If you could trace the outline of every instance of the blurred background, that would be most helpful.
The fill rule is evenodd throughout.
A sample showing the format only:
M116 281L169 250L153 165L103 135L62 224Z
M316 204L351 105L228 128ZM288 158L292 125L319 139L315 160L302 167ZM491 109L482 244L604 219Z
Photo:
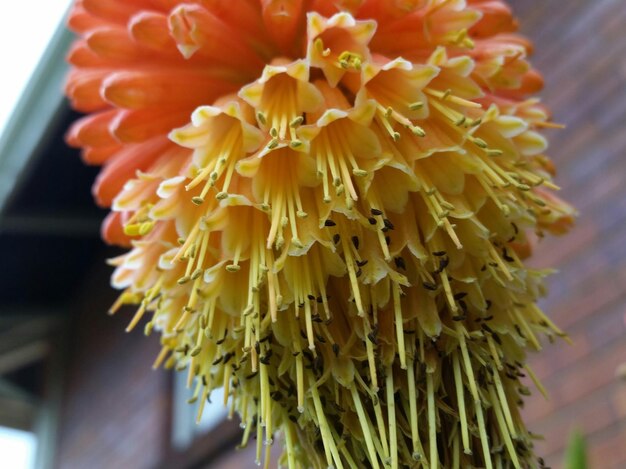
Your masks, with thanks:
M185 403L187 391L180 377L150 367L159 349L157 337L145 338L140 330L126 335L127 313L111 317L105 314L116 295L107 285L111 271L104 259L118 254L99 240L99 224L105 213L93 204L89 187L98 169L84 166L76 152L64 146L63 133L76 117L60 93L66 68L63 58L72 36L59 26L69 0L48 0L45 14L33 15L31 3L6 7L0 42L1 52L12 71L3 73L0 102L0 331L0 466L8 468L159 468L248 467L254 458L246 451L234 452L240 433L237 422L227 421L220 404L209 406L199 427L195 425L195 410ZM536 445L548 466L562 468L568 435L577 428L585 439L591 468L626 468L626 381L618 376L620 364L626 363L626 8L624 0L510 0L524 32L536 45L533 63L544 75L547 83L541 99L554 111L554 121L566 124L568 129L550 132L551 154L559 170L557 183L563 187L562 195L581 211L575 229L565 238L543 240L534 256L535 267L555 266L561 272L549 279L550 293L541 306L572 338L572 346L558 340L530 359L550 398L544 399L538 391L528 400L524 411L530 430L546 437Z

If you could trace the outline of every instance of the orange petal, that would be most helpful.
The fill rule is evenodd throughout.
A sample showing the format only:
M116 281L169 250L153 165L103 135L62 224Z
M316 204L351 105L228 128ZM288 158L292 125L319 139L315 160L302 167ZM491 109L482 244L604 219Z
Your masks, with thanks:
M474 2L470 2L470 7L482 11L482 17L470 30L471 37L483 37L492 36L500 33L517 31L518 25L509 6L502 2L497 0L491 0L489 1Z
M118 66L123 62L129 62L144 59L145 52L138 44L131 40L126 28L111 26L112 27L101 28L92 32L86 36L87 46L98 56L102 58L116 61Z
M574 223L577 212L571 205L564 201L554 193L549 191L542 187L538 187L534 189L534 193L542 199L546 205L547 211L541 212L538 218L538 226L547 230L554 235L563 235L571 229Z
M352 0L343 0L342 4L348 4L350 8L354 8L354 4L363 3L358 10L358 16L362 18L373 18L379 22L383 22L406 16L407 14L424 7L426 0L387 1L373 0L366 0L362 1Z
M262 17L268 32L274 41L283 52L294 50L294 41L299 30L302 31L305 25L305 16L303 13L303 0L261 0L262 12Z
M116 140L112 136L109 127L111 121L118 111L116 110L108 110L81 118L73 123L66 135L65 139L68 144L75 147L83 146L98 147L110 146L116 144Z
M105 60L98 56L89 48L84 40L78 40L72 44L68 53L66 59L72 66L89 68L92 67L99 67L114 66L111 62Z
M170 51L177 54L176 44L169 31L167 15L149 11L141 11L135 15L130 19L128 27L131 35L135 41L149 48L160 51Z
M267 32L263 26L262 18L261 5L258 0L242 0L237 2L237 8L233 8L232 0L203 0L202 4L215 15L236 29L239 34L250 39L254 39L258 40L265 39Z
M82 158L85 163L89 165L101 165L105 163L110 159L118 152L123 148L120 144L115 144L115 145L103 147L85 147L82 152Z
M114 73L106 78L102 84L103 96L107 101L116 106L129 109L162 106L171 107L175 106L186 107L195 106L210 103L217 97L236 88L236 85L213 78L207 73L170 70L146 70L144 71L123 71Z
M80 6L77 5L70 11L67 22L68 28L76 33L84 33L90 30L107 25L108 22L100 18L95 17Z
M125 234L123 228L125 214L118 212L111 212L105 218L101 226L101 237L108 245L114 245L127 248L131 247L131 242L133 238Z
M132 15L139 9L151 7L149 0L135 0L131 2L120 0L83 0L83 6L86 11L94 16L110 22L121 24L125 24Z
M165 151L167 147L173 145L165 138L159 138L152 139L152 141L134 145L128 145L113 157L102 170L96 179L92 191L97 203L101 206L110 206L113 200L127 181L135 176L137 170L146 171L159 155Z
M125 110L119 112L117 116L111 124L111 130L117 139L124 143L134 143L144 141L156 135L165 135L172 129L181 126L186 123L194 107L187 109L155 109Z
M164 11L168 12L173 8L181 3L181 1L179 0L151 0L151 3L154 8ZM202 1L210 1L208 0L199 0Z
M526 94L532 94L537 93L543 89L544 85L544 81L542 76L536 69L531 69L524 74L522 78L522 83L519 91Z
M199 5L183 4L173 10L168 19L171 33L178 45L180 51L184 57L189 58L196 52L212 59L231 66L235 68L253 72L251 78L257 75L265 63L242 40L241 35L218 17Z
M69 75L65 87L65 91L70 99L72 107L79 111L87 113L101 110L110 106L102 99L100 92L100 87L104 78L109 72L109 70L72 70Z
M512 242L508 245L513 249L520 259L524 260L531 256L533 252L534 242L533 244L530 240L526 240L528 241L522 243L520 242Z

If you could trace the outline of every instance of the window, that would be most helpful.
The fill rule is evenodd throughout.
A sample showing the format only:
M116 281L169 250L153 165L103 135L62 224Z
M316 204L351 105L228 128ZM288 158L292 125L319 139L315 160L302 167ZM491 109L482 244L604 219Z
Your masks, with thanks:
M223 406L224 392L221 388L212 392L210 402L205 403L201 419L197 424L196 420L200 406L199 398L193 405L186 402L193 396L193 387L187 390L187 374L183 372L174 372L172 411L172 446L179 451L185 450L191 446L195 439L207 434L218 426L227 416L227 407Z

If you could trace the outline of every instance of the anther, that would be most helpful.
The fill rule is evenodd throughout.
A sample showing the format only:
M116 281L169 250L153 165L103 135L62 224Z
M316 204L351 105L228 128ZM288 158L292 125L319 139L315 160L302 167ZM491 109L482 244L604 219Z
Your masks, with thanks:
M426 133L421 127L417 126L411 126L410 129L413 134L419 137L425 137L426 135Z
M394 229L394 225L392 223L389 219L385 218L386 219L383 219L384 226L389 230L393 230Z
M400 257L397 257L393 259L395 264L399 269L406 270L406 264L404 258Z
M501 156L503 153L503 151L499 149L487 149L486 152L488 156L495 157Z
M483 149L485 149L487 148L487 144L483 139L476 137L470 137L470 139L474 144Z
M155 224L155 223L151 221L149 222L145 222L140 225L139 230L139 234L143 236L147 234L154 228Z
M293 128L297 128L299 126L303 123L304 119L302 116L298 116L291 121L289 125Z

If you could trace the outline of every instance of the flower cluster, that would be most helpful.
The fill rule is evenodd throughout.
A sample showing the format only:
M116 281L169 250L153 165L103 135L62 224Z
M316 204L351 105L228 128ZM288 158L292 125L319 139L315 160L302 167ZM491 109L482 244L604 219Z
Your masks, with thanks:
M67 135L70 144L82 147L85 161L104 166L93 188L97 201L113 210L102 227L105 240L131 249L114 260L113 285L123 291L111 312L126 304L138 305L129 330L148 315L145 332L159 331L163 348L155 364L187 371L195 398L205 402L213 389L222 387L242 422L244 446L254 435L259 463L268 454L277 430L284 436L283 462L290 467L535 467L532 439L518 412L529 390L520 378L534 375L524 361L527 349L540 349L540 335L563 335L536 306L545 273L523 265L536 237L567 231L574 211L554 195L553 166L545 155L546 139L537 131L553 126L545 108L531 95L540 89L543 81L526 60L531 44L514 33L517 23L501 0L237 0L77 0L68 21L79 36L71 51L67 93L75 108L89 114L75 123Z

